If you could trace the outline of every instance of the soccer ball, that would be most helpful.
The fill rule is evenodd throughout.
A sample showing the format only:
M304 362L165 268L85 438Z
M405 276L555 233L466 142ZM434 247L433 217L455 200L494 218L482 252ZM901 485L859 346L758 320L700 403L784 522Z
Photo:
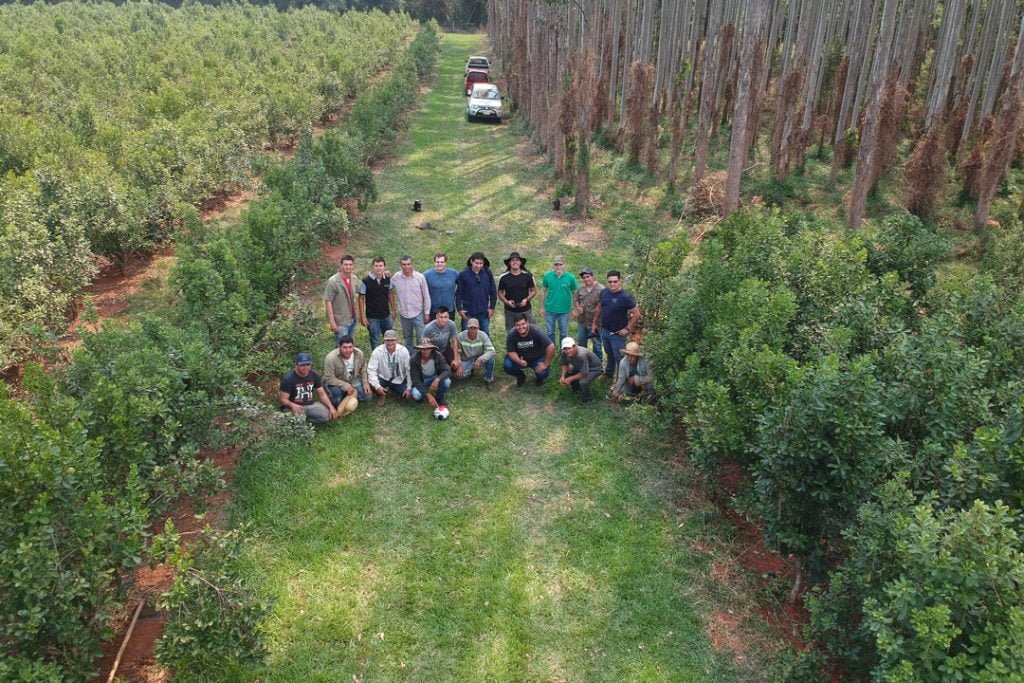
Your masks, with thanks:
M449 417L450 413L449 409L445 405L439 405L433 412L434 417L438 420L445 420Z

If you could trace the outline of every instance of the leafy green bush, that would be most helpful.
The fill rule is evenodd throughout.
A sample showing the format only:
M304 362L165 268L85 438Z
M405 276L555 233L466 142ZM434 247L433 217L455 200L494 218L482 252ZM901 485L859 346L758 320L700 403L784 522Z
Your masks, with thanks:
M909 213L899 213L883 219L874 238L866 241L868 249L868 266L878 277L890 271L897 273L902 281L906 282L915 296L920 297L936 283L935 268L951 256L951 246L949 240L938 232L934 224L923 222L920 218Z

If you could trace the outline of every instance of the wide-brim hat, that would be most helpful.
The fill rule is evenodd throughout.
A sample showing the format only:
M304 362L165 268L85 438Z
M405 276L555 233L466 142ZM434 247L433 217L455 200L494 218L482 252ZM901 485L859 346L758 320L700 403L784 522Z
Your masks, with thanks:
M340 403L337 408L338 413L343 417L348 415L355 411L358 406L358 400L356 396L350 395L344 398Z
M466 265L468 268L472 268L472 261L477 258L483 259L484 263L484 269L490 270L490 263L488 258L481 252L474 252L467 260Z
M521 262L521 268L525 270L527 261L525 258L520 255L517 251L513 251L504 261L506 268L510 268L510 261L514 258L518 258Z
M640 346L636 341L632 341L627 343L622 353L633 356L642 356Z
M429 349L436 350L436 347L429 337L424 337L419 340L415 346L415 348L420 349Z

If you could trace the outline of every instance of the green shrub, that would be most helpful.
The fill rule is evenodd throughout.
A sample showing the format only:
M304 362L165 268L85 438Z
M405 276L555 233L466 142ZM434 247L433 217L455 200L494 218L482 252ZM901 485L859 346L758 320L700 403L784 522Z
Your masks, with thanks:
M935 224L923 222L920 218L909 213L899 213L883 219L874 238L866 241L868 249L868 267L879 277L888 272L896 272L902 281L907 283L916 297L920 297L936 283L935 268L951 256L951 246L949 240L937 231Z

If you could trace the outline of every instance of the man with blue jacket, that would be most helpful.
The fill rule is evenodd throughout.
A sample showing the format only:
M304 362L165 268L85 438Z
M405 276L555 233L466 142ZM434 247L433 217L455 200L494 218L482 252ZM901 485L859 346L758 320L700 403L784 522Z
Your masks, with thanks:
M476 318L479 322L481 331L488 333L490 319L494 312L497 299L497 290L490 268L489 261L482 252L474 252L467 261L467 267L461 271L456 282L456 306L462 319L462 330L467 329L469 318Z

